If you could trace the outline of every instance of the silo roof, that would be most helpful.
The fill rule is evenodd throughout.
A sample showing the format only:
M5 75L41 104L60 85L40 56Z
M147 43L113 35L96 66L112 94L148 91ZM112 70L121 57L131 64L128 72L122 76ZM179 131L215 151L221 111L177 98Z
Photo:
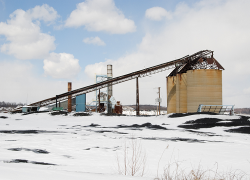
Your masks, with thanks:
M178 66L167 76L177 76L175 75L181 73L185 73L189 70L202 69L212 69L225 70L222 66L215 58L211 57L199 57L195 59L184 64Z

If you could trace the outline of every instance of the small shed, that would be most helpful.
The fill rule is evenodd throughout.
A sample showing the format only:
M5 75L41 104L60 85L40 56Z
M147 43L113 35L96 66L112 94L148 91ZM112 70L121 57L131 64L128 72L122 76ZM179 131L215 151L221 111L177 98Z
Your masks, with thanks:
M22 109L23 114L24 113L35 112L39 110L39 107L35 106L23 106Z
M76 96L76 112L85 112L86 110L86 94L84 94Z

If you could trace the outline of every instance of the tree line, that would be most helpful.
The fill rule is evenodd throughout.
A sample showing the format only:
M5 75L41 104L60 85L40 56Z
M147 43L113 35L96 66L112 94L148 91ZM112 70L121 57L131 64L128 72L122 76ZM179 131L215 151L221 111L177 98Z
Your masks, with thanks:
M21 106L25 105L21 103L17 103L13 102L15 103L11 102L6 102L2 101L2 103L0 100L0 107L13 107L14 108L18 106Z

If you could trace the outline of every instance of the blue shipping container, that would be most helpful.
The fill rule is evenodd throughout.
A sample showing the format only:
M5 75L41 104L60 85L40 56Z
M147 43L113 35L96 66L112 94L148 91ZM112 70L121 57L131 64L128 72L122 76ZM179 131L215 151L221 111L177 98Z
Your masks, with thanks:
M76 112L82 112L86 111L86 94L84 94L76 96Z

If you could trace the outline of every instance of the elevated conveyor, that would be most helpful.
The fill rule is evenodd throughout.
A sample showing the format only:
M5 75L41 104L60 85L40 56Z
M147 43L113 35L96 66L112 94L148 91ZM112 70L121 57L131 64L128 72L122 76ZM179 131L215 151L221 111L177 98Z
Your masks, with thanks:
M56 103L57 101L61 101L66 100L69 96L74 97L78 95L95 91L106 87L109 85L113 85L117 84L134 79L136 78L149 76L156 73L168 70L185 63L190 62L197 59L197 58L201 58L211 56L212 58L213 54L213 51L209 50L202 50L192 55L188 55L178 59L164 63L154 66L137 71L124 75L120 76L104 81L84 87L74 90L61 94L57 95L54 97L50 98L30 104L28 105L31 106L39 106L41 107L46 106L50 104Z

